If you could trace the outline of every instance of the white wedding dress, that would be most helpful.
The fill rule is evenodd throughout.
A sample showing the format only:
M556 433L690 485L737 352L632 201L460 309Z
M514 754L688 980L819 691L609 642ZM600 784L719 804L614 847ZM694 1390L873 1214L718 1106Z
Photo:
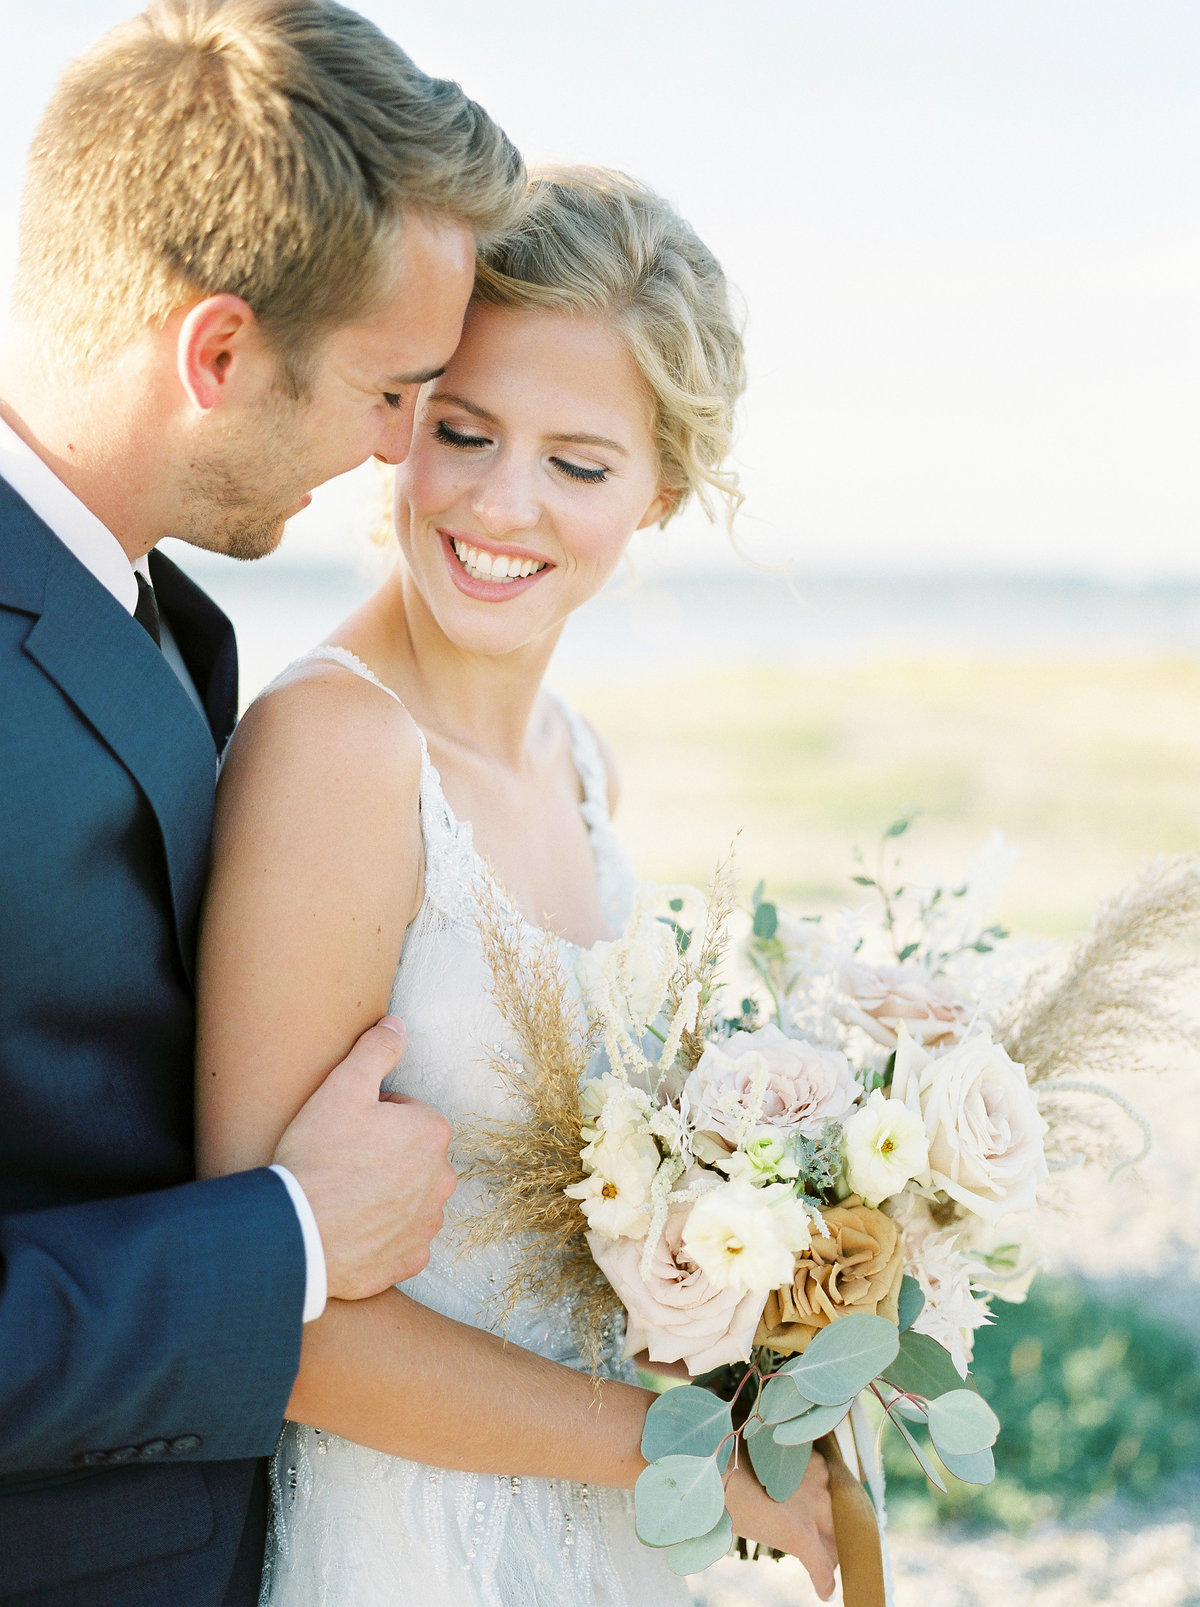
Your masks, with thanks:
M390 1456L290 1422L284 1429L273 1463L273 1511L262 1597L263 1607L684 1607L692 1599L686 1585L669 1570L663 1554L644 1547L636 1537L632 1494L572 1482L447 1471ZM487 1050L508 1036L492 999L475 921L475 892L484 868L473 846L471 828L451 812L422 736L420 803L425 862L424 900L406 935L388 1007L408 1023L408 1050L385 1086L423 1100L454 1122L503 1113L506 1098L487 1062ZM426 1269L402 1286L407 1295L463 1323L503 1333L511 1341L572 1367L581 1367L565 1313L523 1302L499 1325L495 1308L509 1261L505 1246L467 1253L456 1245L456 1226L482 1209L481 1185L460 1181ZM588 725L564 705L585 800L580 807L590 834L602 904L615 932L628 916L635 884L633 872L609 821L605 769ZM395 696L344 649L321 648L304 657L333 660ZM633 1376L614 1356L603 1370L611 1376Z

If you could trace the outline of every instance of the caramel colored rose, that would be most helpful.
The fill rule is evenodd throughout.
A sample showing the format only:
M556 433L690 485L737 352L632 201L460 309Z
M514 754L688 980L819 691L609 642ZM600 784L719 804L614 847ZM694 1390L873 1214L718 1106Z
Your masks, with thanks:
M898 1320L898 1296L903 1273L903 1252L897 1227L889 1217L853 1196L840 1204L821 1211L831 1236L813 1235L810 1247L797 1255L793 1284L770 1292L753 1342L784 1354L802 1353L819 1330L841 1317L856 1311Z

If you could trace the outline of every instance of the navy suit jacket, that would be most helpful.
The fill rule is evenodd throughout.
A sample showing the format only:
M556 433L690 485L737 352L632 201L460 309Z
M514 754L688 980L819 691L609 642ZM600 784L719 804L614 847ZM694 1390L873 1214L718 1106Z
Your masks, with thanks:
M272 1449L298 1364L305 1267L300 1226L281 1179L266 1169L198 1183L193 1164L194 963L197 916L209 851L217 756L236 715L236 656L230 623L183 573L157 553L150 559L157 595L208 711L207 726L149 635L0 479L0 1601L7 1607L213 1607L254 1602L262 1544L262 1460Z

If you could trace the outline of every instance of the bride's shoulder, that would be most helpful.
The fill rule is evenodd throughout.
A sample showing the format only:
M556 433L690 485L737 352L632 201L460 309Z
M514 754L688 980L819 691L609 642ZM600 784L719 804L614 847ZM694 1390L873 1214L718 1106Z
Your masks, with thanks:
M361 666L354 673L341 658L314 655L295 662L254 700L237 726L222 767L221 792L246 789L286 796L299 807L346 806L358 815L366 804L394 809L405 802L417 806L424 744L418 728L399 698Z

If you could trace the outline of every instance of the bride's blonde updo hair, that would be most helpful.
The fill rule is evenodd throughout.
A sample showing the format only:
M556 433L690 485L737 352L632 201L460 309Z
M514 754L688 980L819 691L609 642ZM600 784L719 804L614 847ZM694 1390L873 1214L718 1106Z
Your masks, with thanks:
M662 486L674 499L664 525L693 493L712 518L715 502L723 502L730 521L742 499L735 474L722 466L731 444L735 404L744 386L743 341L722 268L692 229L660 196L622 173L585 166L539 168L530 179L527 209L518 225L481 252L474 301L499 308L559 311L610 320L624 340L650 394Z

